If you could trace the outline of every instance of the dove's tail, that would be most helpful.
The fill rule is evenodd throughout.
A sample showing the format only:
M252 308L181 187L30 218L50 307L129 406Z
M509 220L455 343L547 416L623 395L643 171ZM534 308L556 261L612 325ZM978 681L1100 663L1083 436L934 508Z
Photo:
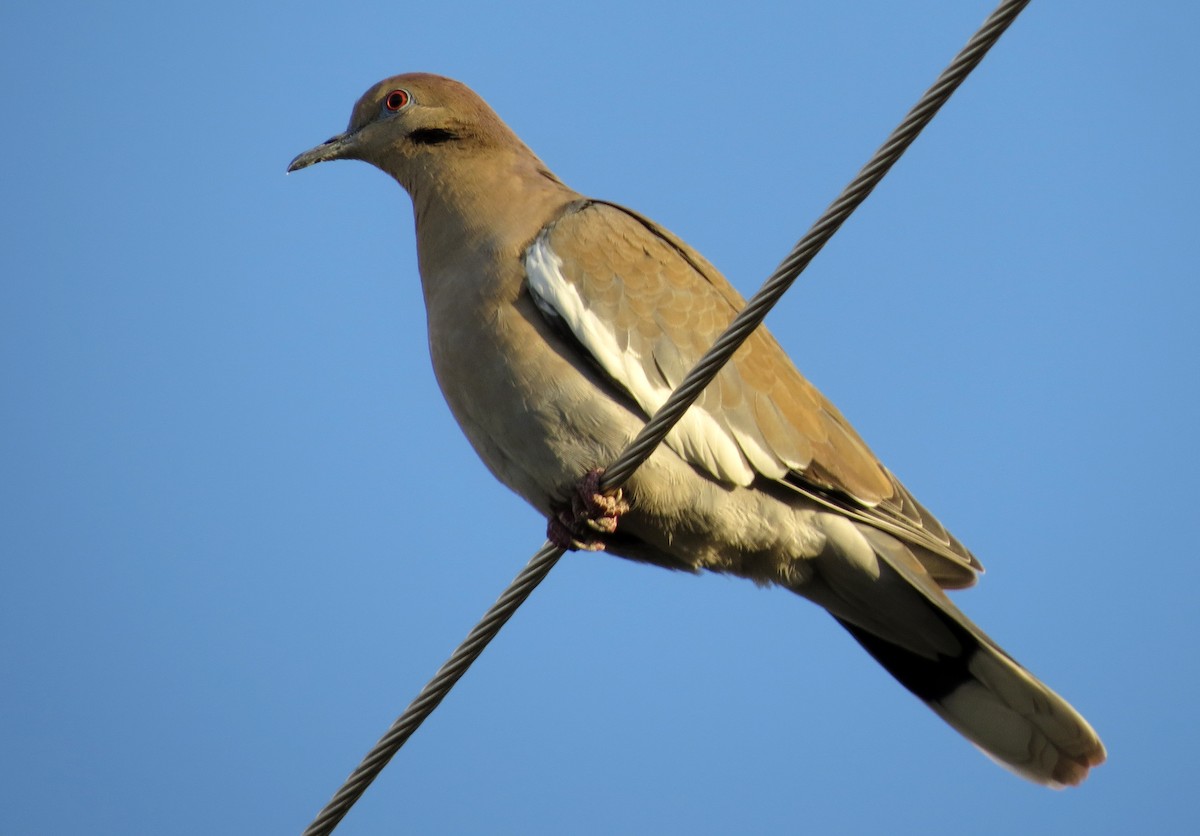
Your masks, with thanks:
M927 658L842 619L837 619L866 650L904 686L994 760L1024 778L1056 789L1081 783L1091 769L1106 760L1105 749L1090 725L1065 701L1020 666L992 642L979 640L944 615L947 629L956 632L962 644L962 653Z
M865 649L904 686L995 761L1028 780L1055 788L1080 784L1091 769L1105 761L1106 750L1089 723L1064 700L1013 660L951 603L906 546L886 534L854 524L879 560L866 571L843 571L847 563L818 560L819 589L802 592L823 604Z

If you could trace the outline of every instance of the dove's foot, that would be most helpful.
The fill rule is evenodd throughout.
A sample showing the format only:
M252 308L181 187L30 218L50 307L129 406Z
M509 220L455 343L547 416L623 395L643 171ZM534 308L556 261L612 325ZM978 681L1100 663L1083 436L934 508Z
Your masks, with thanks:
M568 550L600 551L606 546L598 535L612 534L616 530L619 517L630 509L629 503L625 501L621 489L607 493L602 493L599 486L604 470L597 468L588 472L576 487L569 500L553 508L547 527L547 538L555 545Z

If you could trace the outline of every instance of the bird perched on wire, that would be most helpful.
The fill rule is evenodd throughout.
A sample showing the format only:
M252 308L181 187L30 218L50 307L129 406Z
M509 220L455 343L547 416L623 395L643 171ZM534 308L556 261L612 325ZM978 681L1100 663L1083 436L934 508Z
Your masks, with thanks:
M366 161L393 177L411 195L433 366L444 396L467 437L493 474L547 516L549 539L567 548L591 548L673 569L727 573L790 590L824 607L896 679L990 757L1029 780L1055 787L1077 784L1106 757L1104 747L1088 723L1067 703L1013 660L952 604L943 590L972 585L982 566L881 464L835 407L801 376L774 338L762 327L751 336L656 451L617 494L599 491L601 468L614 459L741 308L744 301L720 273L692 248L650 220L615 204L583 197L559 180L482 99L461 83L435 75L410 73L378 82L355 105L347 131L294 158L288 171L339 158Z

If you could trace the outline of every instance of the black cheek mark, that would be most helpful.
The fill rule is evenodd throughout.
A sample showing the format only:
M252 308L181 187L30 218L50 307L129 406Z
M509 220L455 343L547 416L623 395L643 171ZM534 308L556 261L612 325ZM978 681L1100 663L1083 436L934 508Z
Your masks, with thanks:
M425 128L414 130L410 135L410 140L415 143L426 145L436 145L454 141L459 139L459 135L452 131L446 129L436 128Z

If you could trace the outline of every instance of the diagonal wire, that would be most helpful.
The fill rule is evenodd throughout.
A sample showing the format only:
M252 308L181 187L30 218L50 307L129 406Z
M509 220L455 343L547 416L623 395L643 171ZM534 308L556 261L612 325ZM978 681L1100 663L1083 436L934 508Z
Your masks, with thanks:
M745 340L847 218L861 204L1030 0L1004 0L851 182L786 257L670 397L608 469L600 482L603 490L619 488L647 458ZM304 832L303 836L324 836L331 833L364 791L459 679L562 556L563 550L547 542L533 557L458 648L347 779L337 793Z
M688 407L696 400L729 358L763 320L769 311L853 211L861 204L1025 6L1030 0L1005 0L991 15L851 182L786 257L695 367L605 473L600 488L610 490L623 484L663 440Z
M423 721L433 711L522 603L551 570L563 553L562 549L547 542L534 556L470 633L358 766L331 800L304 832L303 836L324 836L332 831L370 784Z

